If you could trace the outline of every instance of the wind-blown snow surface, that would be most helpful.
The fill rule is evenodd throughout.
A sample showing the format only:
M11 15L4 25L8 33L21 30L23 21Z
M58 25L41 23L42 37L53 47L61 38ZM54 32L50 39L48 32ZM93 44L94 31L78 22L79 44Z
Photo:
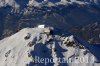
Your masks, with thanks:
M65 63L59 63L58 61L53 63L47 63L47 65L46 66L59 66L57 65L62 66L100 66L100 64L96 62L98 62L98 61L94 54L93 54L88 50L93 49L91 50L96 49L95 47L95 46L92 48L87 49L83 48L85 49L80 49L78 45L79 44L77 40L79 39L77 39L75 40L73 36L65 37L67 36L62 37L64 36L54 35L49 35L43 32L46 30L48 30L48 28L26 28L22 30L21 30L17 33L0 41L0 66L36 66L34 65L39 66L44 66L46 65L43 63L34 63L33 60L35 56L37 56L41 58L50 58L48 59L53 58L53 59L58 58L69 58L65 60L67 62ZM79 62L77 58L79 57L88 57L88 63L84 61L82 62L84 63ZM75 46L74 47L70 46L66 46L66 43L69 43L69 41L71 45L71 42L75 42ZM68 59L71 59L71 63L67 63ZM97 50L93 51L94 52L98 52L98 54L100 54ZM99 56L100 56L100 55L97 55ZM94 58L94 62L93 60ZM75 63L76 62L78 63Z

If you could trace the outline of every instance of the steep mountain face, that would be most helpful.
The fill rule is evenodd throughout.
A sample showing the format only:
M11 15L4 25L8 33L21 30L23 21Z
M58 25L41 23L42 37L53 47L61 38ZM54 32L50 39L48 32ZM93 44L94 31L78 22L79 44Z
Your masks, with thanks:
M92 43L92 44L99 44L100 43L100 37L99 34L100 34L100 24L98 24L97 22L96 23L90 24L88 25L77 27L71 29L70 32L72 32L73 34L78 35L85 38L84 39L88 40L88 42ZM84 33L85 33L85 34ZM89 40L88 39L89 39Z
M32 65L41 66L72 66L100 66L100 62L99 64L100 58L100 53L95 52L98 51L100 48L100 47L95 45L91 45L78 38L73 36L57 35L52 32L50 32L51 29L47 27L48 28L26 28L21 30L15 34L0 41L0 66L34 66ZM54 62L44 61L43 59L53 59ZM42 58L42 62L41 63L41 59L40 61L41 57ZM61 58L60 59L60 60L57 59ZM39 60L36 59L38 58Z

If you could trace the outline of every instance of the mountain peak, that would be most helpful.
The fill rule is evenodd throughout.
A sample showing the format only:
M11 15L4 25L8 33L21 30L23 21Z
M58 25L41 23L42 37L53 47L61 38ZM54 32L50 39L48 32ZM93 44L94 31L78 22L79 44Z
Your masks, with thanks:
M90 51L86 49L81 47L80 49L81 44L80 47L75 40L73 35L68 37L64 36L56 35L55 34L53 35L52 29L48 27L46 28L39 28L35 27L37 28L26 28L21 30L17 33L13 35L10 37L4 39L0 41L0 57L2 61L0 61L1 62L0 65L3 66L7 65L14 66L28 66L26 65L31 66L36 65L41 66L45 66L45 64L50 66L61 65L63 66L68 65L70 66L70 63L67 63L68 59L70 58L72 60L71 63L72 65L74 61L75 63L75 59L77 60L76 56L77 57L82 57L80 56L92 58L94 57L95 58L95 56L89 52ZM61 63L58 61L57 60L52 63L47 63L43 62L45 63L34 62L34 58L36 57L41 58L57 59L56 58L69 58L67 59L65 61L65 63ZM88 64L91 66L90 60L87 62L89 62ZM96 59L93 61L92 62L96 64L98 63L95 63ZM77 63L73 64L76 65L77 65ZM87 64L87 63L84 63L84 65ZM81 64L82 63L78 64L81 65Z

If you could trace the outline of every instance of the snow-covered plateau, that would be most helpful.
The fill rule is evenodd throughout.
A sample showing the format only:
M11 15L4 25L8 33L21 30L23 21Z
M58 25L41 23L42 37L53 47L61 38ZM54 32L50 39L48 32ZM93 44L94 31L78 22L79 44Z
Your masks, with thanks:
M47 28L25 28L14 34L12 36L5 38L1 40L0 41L0 66L100 66L100 51L99 53L100 48L99 45L91 44L89 44L83 40L76 36L70 35L71 36L60 35L56 35L53 30L55 29ZM45 62L43 59L42 60L43 63L39 62L34 62L35 57L41 58L56 59L57 58L65 58L64 61L64 63L61 62L61 64L57 59L56 61L52 63L48 62L46 65ZM70 62L68 62L69 60L70 58Z

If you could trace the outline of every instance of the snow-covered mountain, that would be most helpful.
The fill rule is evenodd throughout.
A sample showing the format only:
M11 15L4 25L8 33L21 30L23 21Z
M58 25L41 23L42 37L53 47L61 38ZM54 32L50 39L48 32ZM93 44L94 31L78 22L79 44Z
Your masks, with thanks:
M19 10L20 6L15 0L0 0L0 9L2 7L11 6L14 10L16 12Z
M26 6L28 5L29 6L38 6L45 5L49 6L53 4L55 5L55 6L60 4L65 5L72 4L73 3L84 4L88 4L86 3L90 4L94 4L99 5L100 3L100 1L98 0L29 0L28 2L26 0L18 1L19 0L0 0L0 7L4 7L9 6L13 7L17 9L22 6L21 5L22 4L26 4ZM18 3L21 2L23 3L20 4ZM27 2L28 3L25 3L25 1ZM22 1L23 1L23 2L22 2Z
M77 37L73 36L74 35L68 36L62 35L58 35L54 33L54 29L48 28L49 27L45 28L26 28L21 30L15 34L0 41L0 66L59 66L57 65L62 66L100 66L100 62L99 64L100 58L100 53L98 52L100 49L100 47L95 45L91 45ZM43 58L48 59L46 58L51 59L51 58L55 60L55 62L51 63L50 62L46 63L44 62L47 62L43 60ZM36 61L35 57L42 58L42 63L37 61L38 62L34 62ZM57 58L64 58L64 61L60 60L62 63L55 59L59 59ZM69 61L67 64L68 59ZM82 59L79 59L80 58Z

